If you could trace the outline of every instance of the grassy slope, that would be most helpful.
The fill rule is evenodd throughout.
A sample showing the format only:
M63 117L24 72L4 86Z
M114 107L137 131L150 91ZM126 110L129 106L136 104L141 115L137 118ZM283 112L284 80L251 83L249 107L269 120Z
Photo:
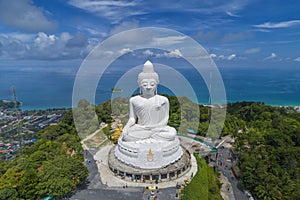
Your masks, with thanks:
M183 192L184 194L182 198L182 200L187 200L185 199L192 200L222 200L222 198L220 194L219 184L219 180L218 179L217 174L214 173L213 168L209 167L206 163L205 160L197 156L196 157L198 165L198 171L197 173L191 182L190 182L188 186L186 186Z

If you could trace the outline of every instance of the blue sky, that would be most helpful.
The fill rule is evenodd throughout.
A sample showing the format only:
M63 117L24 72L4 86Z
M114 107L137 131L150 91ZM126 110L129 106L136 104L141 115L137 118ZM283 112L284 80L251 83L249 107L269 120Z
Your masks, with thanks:
M258 67L284 67L289 66L298 67L300 63L300 1L294 0L281 1L277 0L230 0L226 1L220 0L213 1L207 0L149 1L135 0L131 1L123 0L118 1L82 0L16 0L12 1L0 0L0 60L4 63L21 63L25 60L43 62L55 61L59 62L84 59L93 48L102 41L114 34L124 30L149 26L169 28L184 33L199 42L216 62L219 66ZM180 54L180 50L174 50L173 54Z

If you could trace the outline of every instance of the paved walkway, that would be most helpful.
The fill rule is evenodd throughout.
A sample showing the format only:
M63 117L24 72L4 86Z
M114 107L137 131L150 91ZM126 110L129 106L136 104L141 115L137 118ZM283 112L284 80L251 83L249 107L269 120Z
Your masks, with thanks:
M85 141L89 140L90 139L91 139L104 128L108 126L107 125L106 123L105 125L96 130L91 134L82 139L81 142L80 142L85 150L89 150L89 146L88 148L87 145L86 146ZM102 143L106 141L105 139L103 142L102 140ZM100 143L99 146L101 145Z
M95 158L98 167L102 183L105 184L110 187L122 187L126 185L128 186L137 187L143 187L151 185L151 183L132 182L131 180L123 180L116 176L111 171L108 166L108 154L113 145L108 145L99 150L94 156L94 160ZM194 176L197 172L197 162L194 156L192 154L191 156L191 163L192 165L189 171L182 176L177 179L165 182L160 182L154 185L156 185L160 188L162 188L175 187L178 182L184 182L188 177L189 179L193 173Z
M219 174L221 174L221 178L220 179L222 180L220 180L222 184L221 188L220 192L221 190L221 196L222 196L224 200L235 200L235 199L231 183L227 180L229 179L221 173Z
M227 179L231 186L230 188L229 186L229 190L231 193L233 192L235 199L240 200L247 200L248 198L240 187L239 181L233 174L231 169L232 163L233 162L228 162L232 156L230 152L230 151L229 147L228 149L226 143L224 143L223 148L219 148L218 151L218 156L217 161L218 165L218 169Z
M149 195L149 191L146 193L144 193L143 187L132 187L128 186L127 188L119 187L109 187L101 182L101 180L96 162L93 158L91 152L86 150L84 153L86 160L90 160L90 162L85 162L86 165L89 171L88 183L80 187L69 196L68 199L75 200L94 200L98 199L103 200L129 200L127 199L134 200L148 200ZM175 200L176 188L172 187L170 188L160 189L159 193L157 193L159 200Z
M84 155L87 161L90 160L90 162L85 162L88 168L90 173L88 178L89 182L87 187L80 189L75 192L70 199L75 200L109 199L120 200L131 199L135 200L148 199L148 194L143 192L143 187L152 185L148 183L133 182L129 179L125 181L114 175L111 171L108 166L108 154L113 145L107 145L102 148L97 152L85 151ZM185 178L190 178L192 173L195 175L197 171L197 162L191 151L192 158L191 156L192 167L184 176L172 181L158 183L157 185L161 190L158 194L160 200L172 200L176 199L175 195L176 191L176 186L175 188L177 182L183 182ZM234 200L234 196L232 192L234 190L235 184L231 185L225 176L221 175L221 181L224 183L221 189L221 194L225 200ZM186 138L180 137L181 143L185 148L192 151L192 146L199 142ZM129 186L124 188L125 185Z

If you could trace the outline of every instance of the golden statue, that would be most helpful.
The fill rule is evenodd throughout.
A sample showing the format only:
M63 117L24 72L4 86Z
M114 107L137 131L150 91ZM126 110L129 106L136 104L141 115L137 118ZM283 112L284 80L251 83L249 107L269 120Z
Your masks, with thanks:
M152 149L150 148L148 152L147 159L150 163L151 162L154 160L153 152L152 154Z
M123 129L123 126L120 120L119 119L117 127L114 131L112 138L113 141L116 142L117 142L122 133Z

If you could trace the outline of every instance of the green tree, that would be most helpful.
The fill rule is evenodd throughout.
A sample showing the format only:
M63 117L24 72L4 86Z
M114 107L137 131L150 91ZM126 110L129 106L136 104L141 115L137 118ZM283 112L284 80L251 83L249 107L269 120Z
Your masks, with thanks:
M10 189L4 188L6 189L1 189L0 192L0 200L20 200L20 198L18 196L18 191L17 193L16 189Z
M39 180L37 175L37 171L38 170L30 169L26 171L23 177L20 181L19 191L21 196L25 199L37 199L38 195L37 197L36 185L38 184Z
M37 186L38 194L42 196L46 196L50 195L56 197L60 197L66 194L72 190L79 184L85 181L88 173L86 167L83 165L82 160L77 157L73 157L68 155L61 155L56 157L52 160L46 161L43 165L42 171L38 173L39 182Z
M8 189L18 189L20 185L20 181L23 177L25 172L21 167L22 166L18 165L7 170L5 174L0 178L0 190L3 189L7 188Z

